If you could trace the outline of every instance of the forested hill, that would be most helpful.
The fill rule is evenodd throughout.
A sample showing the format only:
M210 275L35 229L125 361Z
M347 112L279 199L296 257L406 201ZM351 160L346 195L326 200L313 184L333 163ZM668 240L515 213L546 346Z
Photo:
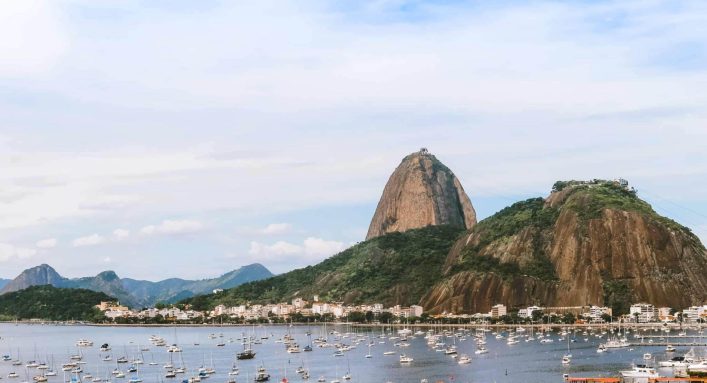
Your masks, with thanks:
M358 244L318 264L259 281L248 283L220 293L198 296L182 301L191 304L196 309L209 309L219 304L234 305L246 303L277 303L300 297L311 300L313 295L318 295L321 301L343 301L347 303L382 303L386 305L406 305L417 304L421 298L441 277L443 264L452 245L464 229L450 226L429 226L424 228L386 234Z
M85 321L95 321L103 318L103 314L94 307L102 301L115 301L115 299L103 293L84 289L57 288L49 285L34 286L18 291L0 295L0 317L5 320L40 319L58 321L74 320Z

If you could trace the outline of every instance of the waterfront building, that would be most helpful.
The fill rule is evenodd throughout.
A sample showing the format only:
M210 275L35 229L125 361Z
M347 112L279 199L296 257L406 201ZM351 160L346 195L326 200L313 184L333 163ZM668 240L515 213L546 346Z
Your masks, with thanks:
M638 323L645 323L657 321L659 319L658 310L654 305L646 303L636 303L631 306L629 313L632 320L637 320Z
M492 307L490 314L492 318L499 318L499 317L507 315L507 309L505 305L501 304L497 304Z

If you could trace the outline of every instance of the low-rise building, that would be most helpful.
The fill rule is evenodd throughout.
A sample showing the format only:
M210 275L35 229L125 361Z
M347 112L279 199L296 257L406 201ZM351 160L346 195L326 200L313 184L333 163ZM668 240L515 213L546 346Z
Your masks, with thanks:
M707 305L703 305L701 306L692 306L683 310L682 315L683 321L689 323L697 323L699 319L703 319L707 320Z

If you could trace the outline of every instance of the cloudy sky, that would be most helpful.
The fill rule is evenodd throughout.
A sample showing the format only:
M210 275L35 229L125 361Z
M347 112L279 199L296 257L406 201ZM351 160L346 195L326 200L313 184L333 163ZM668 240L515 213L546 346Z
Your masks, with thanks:
M389 0L369 1L38 1L0 1L0 277L12 278L24 268L47 262L68 277L82 276L113 268L120 275L154 280L172 276L199 278L215 276L248 263L259 261L277 273L314 263L362 239L388 176L403 156L425 145L458 175L482 218L517 200L547 194L554 180L625 177L660 212L686 224L707 241L707 3L699 1L487 2Z

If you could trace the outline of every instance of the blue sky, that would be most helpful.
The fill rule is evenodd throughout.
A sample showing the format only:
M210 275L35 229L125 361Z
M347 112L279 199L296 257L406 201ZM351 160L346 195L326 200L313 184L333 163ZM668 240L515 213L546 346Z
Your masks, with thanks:
M362 239L388 176L405 155L425 145L457 174L482 218L519 199L546 195L555 179L625 178L661 213L674 218L707 239L707 49L707 4L699 2L625 1L579 2L349 1L167 2L73 0L1 2L0 16L0 277L12 277L23 269L46 261L67 276L85 276L110 268L125 276L148 279L212 277L250 262L261 262L277 273L312 264Z

